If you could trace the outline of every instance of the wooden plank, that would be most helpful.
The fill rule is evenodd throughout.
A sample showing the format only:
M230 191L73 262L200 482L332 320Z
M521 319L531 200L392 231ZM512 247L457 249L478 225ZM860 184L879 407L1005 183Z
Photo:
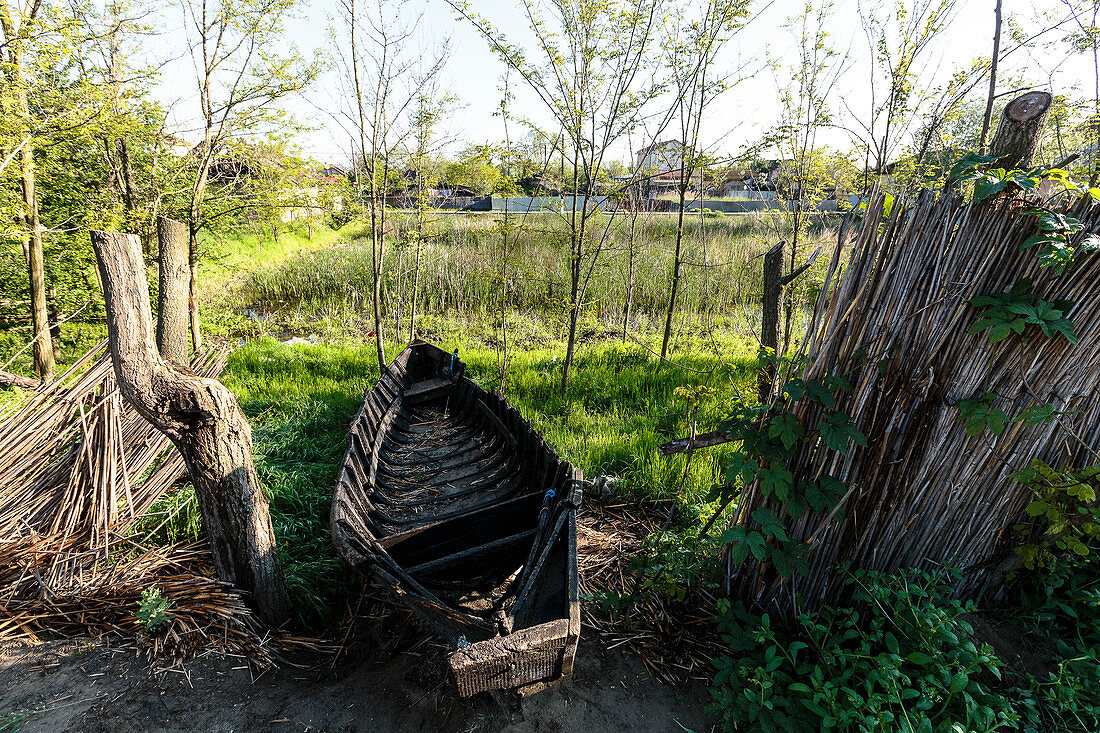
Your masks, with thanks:
M495 552L514 544L518 544L533 537L536 529L529 529L524 531L456 552L446 556L407 568L407 572L412 575L436 572L450 568L461 562L478 558Z

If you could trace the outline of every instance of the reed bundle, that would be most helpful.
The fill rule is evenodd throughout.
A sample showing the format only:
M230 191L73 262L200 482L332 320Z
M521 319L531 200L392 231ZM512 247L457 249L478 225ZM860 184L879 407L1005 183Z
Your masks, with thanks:
M1035 216L1022 214L1019 200L967 205L956 196L923 196L910 208L897 207L883 220L883 196L872 202L836 287L822 291L806 340L806 351L813 359L802 376L809 381L830 374L846 377L852 388L839 394L835 408L851 416L870 444L841 455L809 440L796 444L787 464L798 481L829 474L845 482L844 512L824 517L809 513L791 522L790 538L809 543L809 573L786 580L759 563L728 568L730 594L783 611L841 601L844 591L841 564L890 571L906 567L933 569L952 564L965 570L957 593L971 598L996 590L1014 543L1011 528L1033 496L1010 476L1036 457L1056 467L1079 466L1095 457L1089 446L1100 444L1100 255L1084 255L1063 275L1041 267L1034 248L1021 250L1023 242L1038 231ZM1073 301L1068 313L1080 342L1076 347L1061 336L1046 338L1036 326L991 346L986 334L968 335L979 311L968 302L976 296L1009 291L1022 277L1031 279L1038 299ZM994 405L1013 417L1032 405L1049 403L1066 413L1050 424L1010 423L1002 433L968 436L956 403L988 392L997 395ZM1100 210L1087 196L1062 211L1085 225L1076 242L1100 229ZM746 488L737 517L744 525L757 507L782 508L753 485ZM815 426L825 408L803 400L794 409L803 426ZM831 268L839 269L839 245Z
M649 592L640 587L647 581L659 581L660 569L633 567L634 559L644 552L647 539L661 534L661 527L667 515L667 508L654 509L643 505L606 505L587 500L578 513L578 558L581 580L582 616L585 626L597 632L608 649L624 646L634 652L653 675L667 684L678 685L689 679L709 680L712 674L711 661L721 653L721 646L711 619L714 614L714 598L700 582L681 588L683 596L677 597L665 592ZM614 600L629 597L629 602L618 605Z
M262 663L273 661L273 653L262 640L260 627L236 590L212 578L210 555L204 545L145 547L133 531L137 523L184 474L184 462L169 440L123 400L117 387L110 355L103 343L86 354L52 383L46 384L0 416L0 638L13 635L33 636L43 631L96 636L107 632L140 637L150 653L187 656L208 644L243 653ZM155 586L170 603L171 622L159 633L146 635L135 613L145 590ZM216 377L225 366L224 354L212 351L196 356L190 368L202 376Z

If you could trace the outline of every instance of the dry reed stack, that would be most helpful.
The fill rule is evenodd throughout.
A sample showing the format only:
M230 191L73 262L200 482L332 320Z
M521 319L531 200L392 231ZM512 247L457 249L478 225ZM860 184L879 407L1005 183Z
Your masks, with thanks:
M1015 543L1011 527L1033 496L1009 476L1036 457L1056 467L1083 466L1095 459L1084 445L1100 446L1100 252L1084 256L1064 275L1040 267L1035 248L1021 251L1022 242L1037 231L1036 217L1022 214L1019 200L967 205L956 196L924 196L911 209L898 206L882 221L883 197L872 202L837 287L823 292L807 337L806 352L814 357L804 376L810 380L834 373L849 379L853 388L840 394L835 408L852 416L870 444L841 455L809 441L796 445L788 464L797 480L830 473L848 486L839 521L810 513L792 523L791 539L810 542L809 573L786 581L758 565L730 569L730 594L788 613L797 594L800 610L843 599L841 563L888 571L909 567L936 569L950 563L965 569L958 593L971 597L994 591ZM1035 325L991 347L986 333L967 335L980 311L967 302L976 296L1010 290L1022 278L1031 278L1038 299L1074 301L1067 314L1080 340L1075 347L1060 335L1048 340ZM1060 411L1077 412L1049 425L1012 423L1001 433L968 437L956 403L989 391L998 395L994 405L1014 417L1029 406L1051 402ZM1085 196L1065 211L1085 225L1075 242L1100 229L1100 208ZM738 515L746 524L755 508L769 503L756 485L748 487ZM816 425L824 408L803 401L795 408L803 426Z
M187 655L211 640L229 650L248 651L263 661L269 652L260 645L257 625L236 591L214 579L206 546L147 547L133 531L135 525L184 474L184 462L169 441L121 398L107 347L102 344L81 358L55 381L38 389L0 417L0 638L11 635L35 636L40 631L93 635L116 631L132 635L143 630L135 614L144 590L155 586L171 604L172 621L162 633L150 638L151 651ZM214 378L224 369L224 355L209 351L193 360L193 371Z

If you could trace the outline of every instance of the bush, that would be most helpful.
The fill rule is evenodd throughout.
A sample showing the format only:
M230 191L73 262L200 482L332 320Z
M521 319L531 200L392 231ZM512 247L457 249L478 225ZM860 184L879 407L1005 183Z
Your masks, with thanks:
M773 625L768 615L757 616L739 605L722 602L716 622L731 654L717 660L711 712L720 716L727 730L747 723L750 729L794 733L828 730L966 733L997 730L1019 719L1009 699L989 689L1001 679L1001 664L988 645L971 641L972 627L963 618L973 607L947 597L950 577L913 571L898 576L859 570L846 581L854 586L853 606L801 614L790 629Z

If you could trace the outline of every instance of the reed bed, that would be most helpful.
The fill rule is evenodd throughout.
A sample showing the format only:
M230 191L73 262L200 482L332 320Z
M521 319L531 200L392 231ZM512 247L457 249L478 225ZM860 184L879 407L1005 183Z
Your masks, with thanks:
M1037 231L1036 218L1022 214L1019 200L969 205L955 196L922 196L911 209L898 207L882 220L883 198L873 201L836 288L823 291L805 343L813 360L802 375L809 380L833 373L846 377L853 387L839 395L835 408L852 416L870 444L841 455L809 440L796 445L788 463L797 481L830 473L847 484L843 515L825 517L808 513L791 525L790 538L809 543L809 573L786 580L759 563L728 568L731 594L786 613L844 600L842 564L887 571L913 566L930 570L951 564L965 570L956 592L968 598L996 593L1013 554L1013 527L1033 495L1009 476L1036 457L1056 467L1080 466L1096 457L1089 448L1100 443L1100 255L1085 255L1064 275L1041 268L1034 249L1021 250L1022 242ZM1080 342L1076 347L1060 336L1048 339L1035 327L992 346L985 334L967 335L979 312L968 302L976 296L1010 290L1022 278L1032 279L1036 298L1074 301L1068 313ZM956 403L987 392L997 395L994 405L1013 417L1034 404L1051 403L1065 414L1050 424L1012 423L1000 434L967 435ZM1085 226L1077 241L1100 229L1100 209L1085 198L1065 208ZM781 510L754 485L746 488L738 515L743 524L760 505ZM816 426L824 408L804 401L795 408L802 425Z
M514 216L505 259L503 220L500 215L452 216L429 223L419 253L418 312L430 314L481 314L499 311L502 295L509 309L542 313L563 313L570 291L568 230L557 215ZM601 249L585 302L585 314L615 324L621 323L628 292L631 297L631 312L640 316L660 314L666 306L673 258L675 217L641 213L633 227L627 216L596 218L589 249ZM777 216L743 216L702 219L690 216L685 225L685 265L682 271L682 311L713 316L728 315L758 300L761 286L758 259L783 233L783 222ZM315 310L343 306L362 311L370 301L372 269L370 246L354 242L346 245L311 251L275 267L252 272L242 289L243 299L264 311L289 306ZM388 235L382 288L387 320L401 320L409 306L417 260L416 235L409 220L397 217ZM807 280L806 296L815 297L827 263L822 262ZM820 240L830 233L825 223L816 221L811 238Z
M138 639L151 655L185 657L206 646L243 654L261 664L274 662L276 652L236 590L214 579L208 549L201 543L153 547L133 530L154 504L180 480L186 467L169 440L122 400L116 384L111 358L103 343L80 358L55 381L43 386L0 416L0 636L36 636L44 632L96 636L111 633ZM170 604L170 622L152 634L136 616L144 591L155 587ZM197 373L211 378L220 374L225 364L224 354L210 351L197 356L190 367Z

